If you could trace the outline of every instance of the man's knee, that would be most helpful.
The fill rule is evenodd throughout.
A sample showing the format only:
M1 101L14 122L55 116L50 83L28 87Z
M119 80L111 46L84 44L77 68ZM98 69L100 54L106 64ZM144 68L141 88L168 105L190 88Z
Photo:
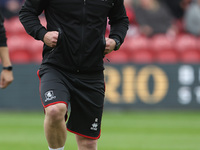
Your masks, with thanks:
M49 106L45 109L45 116L53 122L63 121L61 120L63 120L65 115L67 111L67 108L65 104L57 104Z
M95 140L87 138L77 135L76 136L77 142L80 149L81 150L81 149L96 150L97 148L97 141L99 140Z
M87 139L86 142L86 147L89 149L96 149L97 145L97 140Z

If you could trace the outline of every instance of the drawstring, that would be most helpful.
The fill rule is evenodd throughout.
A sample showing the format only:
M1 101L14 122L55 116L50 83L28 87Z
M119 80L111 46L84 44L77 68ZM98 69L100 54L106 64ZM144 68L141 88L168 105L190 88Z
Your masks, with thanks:
M104 53L104 57L102 58L105 58L110 64L110 61L105 55Z
M108 62L110 63L110 60L106 57L105 57Z

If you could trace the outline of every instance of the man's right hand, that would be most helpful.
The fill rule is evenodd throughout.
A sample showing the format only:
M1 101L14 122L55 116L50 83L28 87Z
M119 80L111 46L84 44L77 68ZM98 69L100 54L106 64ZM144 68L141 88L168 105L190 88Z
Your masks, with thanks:
M59 32L55 31L51 31L47 32L44 36L44 39L43 40L46 45L50 47L54 47L58 44L57 43Z
M0 88L4 89L5 88L14 80L13 76L13 72L9 70L2 70L0 77Z

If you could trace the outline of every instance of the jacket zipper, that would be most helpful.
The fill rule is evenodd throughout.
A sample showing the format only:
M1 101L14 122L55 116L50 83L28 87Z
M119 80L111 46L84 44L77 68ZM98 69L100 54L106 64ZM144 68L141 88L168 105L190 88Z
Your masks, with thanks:
M84 48L84 37L85 23L85 11L86 7L85 9L86 4L86 0L83 0L83 4L82 19L82 27L81 42L81 50L80 51L78 59L79 58L78 62L77 71L78 73L79 71L80 67L79 69L81 63L82 55Z

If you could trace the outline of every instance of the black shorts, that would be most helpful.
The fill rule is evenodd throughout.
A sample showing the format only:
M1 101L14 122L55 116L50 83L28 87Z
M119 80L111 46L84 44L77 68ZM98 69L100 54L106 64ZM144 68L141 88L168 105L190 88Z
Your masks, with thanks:
M64 71L61 69L46 65L41 67L38 71L38 76L40 80L40 95L42 102L44 108L58 103L63 103L70 106L71 109L68 121L67 122L67 127L68 131L69 131L82 136L93 139L97 139L100 137L101 123L103 110L105 90L105 87L103 71L94 73L71 73Z

